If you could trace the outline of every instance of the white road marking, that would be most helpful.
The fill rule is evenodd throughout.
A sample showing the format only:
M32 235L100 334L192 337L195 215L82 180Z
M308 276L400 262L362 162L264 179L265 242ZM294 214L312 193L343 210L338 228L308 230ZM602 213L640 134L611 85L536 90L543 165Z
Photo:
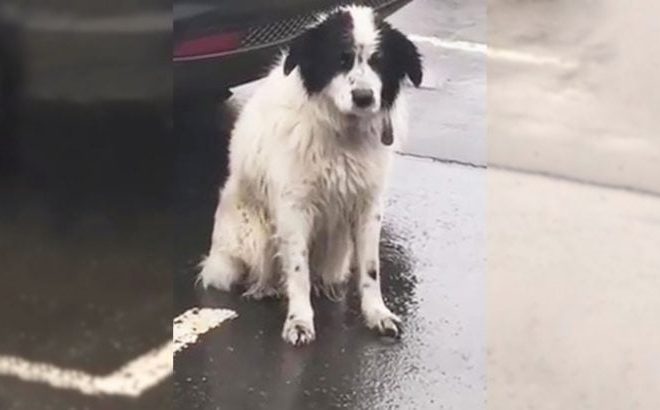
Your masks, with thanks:
M549 65L567 69L574 68L578 65L575 62L551 56L545 56L533 54L506 49L497 48L481 43L457 40L448 40L433 36L426 36L411 34L407 36L413 41L419 43L426 43L441 48L460 51L478 53L483 54L490 58L535 65Z
M87 395L116 395L136 397L146 390L168 377L172 371L172 358L173 346L172 342L168 342L163 345L141 356L119 369L107 375L93 375L77 370L65 369L46 363L33 362L16 356L0 356L0 376L12 376L25 381L46 384L58 389L74 390Z
M170 376L173 371L173 355L197 340L199 336L224 322L237 316L235 312L225 309L193 308L174 319L173 332L173 339L131 361L117 370L107 375L94 375L72 369L65 369L46 363L33 362L20 357L0 355L0 376L14 377L24 381L46 384L58 389L74 390L87 395L112 395L136 397Z
M233 311L226 309L193 308L174 318L173 335L174 353L177 353L191 344L195 343L199 336L220 325L223 321L237 317L237 314Z

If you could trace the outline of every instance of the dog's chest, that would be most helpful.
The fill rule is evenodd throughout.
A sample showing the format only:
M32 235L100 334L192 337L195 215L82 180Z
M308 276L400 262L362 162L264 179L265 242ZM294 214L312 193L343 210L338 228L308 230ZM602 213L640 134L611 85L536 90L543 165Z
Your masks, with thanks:
M311 195L317 207L325 213L340 213L346 215L361 209L372 200L375 194L379 190L384 168L381 157L375 153L334 152L330 154L312 156L307 168L312 171L309 176L312 190Z

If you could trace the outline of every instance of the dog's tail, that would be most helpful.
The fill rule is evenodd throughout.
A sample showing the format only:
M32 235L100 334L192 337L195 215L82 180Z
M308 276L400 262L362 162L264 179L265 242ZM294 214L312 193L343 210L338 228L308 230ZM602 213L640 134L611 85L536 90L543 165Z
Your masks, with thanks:
M212 287L225 291L229 291L233 284L237 283L240 279L244 269L240 261L222 252L212 252L198 265L201 269L195 280L195 285L205 288Z

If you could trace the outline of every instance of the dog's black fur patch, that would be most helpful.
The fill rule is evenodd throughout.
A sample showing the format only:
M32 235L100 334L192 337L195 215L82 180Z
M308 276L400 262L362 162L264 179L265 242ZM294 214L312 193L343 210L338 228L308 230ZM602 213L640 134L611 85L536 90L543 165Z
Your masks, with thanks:
M372 63L372 67L380 76L382 83L381 99L383 108L391 108L399 93L401 84L406 74L417 88L422 82L422 66L421 57L415 45L403 34L399 31L392 28L387 22L381 21L377 23L380 34L380 43L379 45L380 57Z
M301 77L306 90L311 95L324 89L339 72L347 72L351 69L354 61L354 44L351 34L353 25L352 18L348 12L342 11L331 15L319 25L308 30L295 40L291 45L284 64L284 72L287 76L295 67L299 67Z

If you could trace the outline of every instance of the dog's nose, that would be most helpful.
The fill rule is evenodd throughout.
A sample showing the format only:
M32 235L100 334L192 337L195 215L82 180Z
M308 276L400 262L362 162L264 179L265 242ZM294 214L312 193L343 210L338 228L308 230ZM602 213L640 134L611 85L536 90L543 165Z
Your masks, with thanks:
M362 108L368 107L374 103L374 97L372 89L356 89L351 91L353 101L356 106Z

